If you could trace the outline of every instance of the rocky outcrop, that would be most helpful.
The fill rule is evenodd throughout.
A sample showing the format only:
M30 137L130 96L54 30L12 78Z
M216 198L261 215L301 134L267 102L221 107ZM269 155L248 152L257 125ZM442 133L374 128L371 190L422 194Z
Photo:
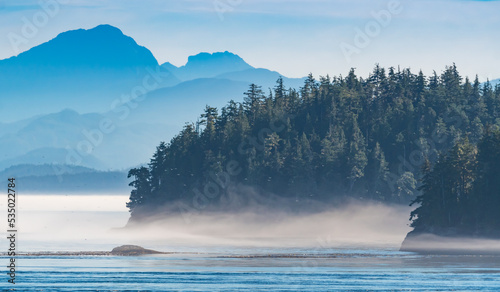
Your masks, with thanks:
M123 246L116 247L111 251L111 255L126 256L136 256L140 255L157 254L165 254L162 252L156 251L154 250L146 249L140 246L132 245L121 245Z

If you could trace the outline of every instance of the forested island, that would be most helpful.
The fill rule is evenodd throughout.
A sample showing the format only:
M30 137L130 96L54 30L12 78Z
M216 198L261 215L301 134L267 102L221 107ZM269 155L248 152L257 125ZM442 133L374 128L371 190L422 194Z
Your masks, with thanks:
M345 76L313 78L311 73L300 90L288 89L280 78L273 89L265 90L253 83L244 94L244 102L231 101L219 110L208 105L196 123L188 123L169 143L161 142L148 165L130 170L132 190L128 204L132 222L164 213L243 208L251 203L292 202L297 209L305 208L315 201L327 206L345 197L367 200L420 205L411 215L414 232L428 232L442 234L447 230L455 229L468 234L491 235L499 228L500 185L499 168L500 137L497 131L500 126L500 87L461 77L455 65L447 67L441 74L426 76L421 72L414 74L410 69L384 68L377 65L367 78L358 77L353 69Z
M449 237L500 238L500 131L496 130L492 132L487 131L477 145L471 144L468 138L464 138L457 142L453 148L441 155L433 166L428 161L423 168L422 184L419 189L423 192L411 203L419 205L411 214L413 231L409 233L403 247L420 235L431 234Z

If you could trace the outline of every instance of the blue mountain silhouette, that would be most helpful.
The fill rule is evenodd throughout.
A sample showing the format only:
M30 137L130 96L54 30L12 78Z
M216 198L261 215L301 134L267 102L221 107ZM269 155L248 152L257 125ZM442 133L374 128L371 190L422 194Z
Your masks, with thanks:
M158 67L157 61L149 50L139 45L131 38L125 35L117 28L107 25L101 25L92 29L86 30L82 29L65 32L60 34L55 38L49 41L11 58L0 61L0 93L3 97L0 101L0 113L4 121L11 121L22 118L26 118L33 115L54 112L66 108L73 108L83 112L102 111L109 108L113 101L125 94L129 94L134 87L142 84L144 78ZM165 77L164 73L162 82L157 87L171 86L179 82L174 76Z
M226 51L224 52L217 52L212 54L208 53L201 53L189 57L187 64L178 68L168 62L162 65L166 69L183 81L196 79L199 78L208 78L215 77L220 74L238 71L254 68L248 64L239 56Z
M0 170L16 164L66 164L67 146L74 149L84 138L81 131L98 129L100 121L106 118L113 120L116 130L104 137L103 141L90 155L86 156L81 165L104 170L130 167L146 161L160 140L170 140L186 122L194 122L207 104L221 108L231 99L241 101L250 83L262 85L265 90L274 86L276 81L281 75L277 72L251 66L236 54L229 52L202 53L189 57L187 63L179 68L167 62L160 66L151 52L115 27L108 25L101 25L91 29L81 29L64 32L53 39L16 56L0 61L0 145ZM113 106L123 106L122 96L131 94L150 74L162 74L156 89L143 96L125 120L112 110ZM302 85L303 80L283 77L285 85L296 88Z
M58 68L80 70L84 68L126 70L148 66L154 67L158 64L152 53L147 48L140 46L130 37L124 35L118 28L108 25L101 25L89 30L81 29L64 32L60 34L55 38L18 55L2 61L2 65L21 66L32 69L45 67L53 69Z

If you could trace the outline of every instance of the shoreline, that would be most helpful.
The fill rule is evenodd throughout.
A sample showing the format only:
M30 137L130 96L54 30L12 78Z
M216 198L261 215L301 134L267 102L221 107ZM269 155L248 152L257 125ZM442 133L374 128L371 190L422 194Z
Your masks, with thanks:
M500 238L474 237L446 236L427 233L414 233L410 232L403 241L399 250L403 252L412 252L423 255L461 255L465 256L469 255L486 256L500 256Z
M25 257L48 256L61 256L59 257L72 256L76 257L79 256L131 256L129 255L124 255L114 254L110 251L42 251L38 252L22 252L16 253L15 257ZM176 254L199 254L194 252L159 252L155 253L159 255ZM0 253L0 257L11 257L6 252ZM140 254L135 256L153 255L155 254Z
M429 250L402 251L408 253L396 254L392 255L372 253L326 253L322 254L312 253L303 253L297 254L281 253L271 254L267 253L259 254L239 254L223 255L215 253L181 252L160 252L153 254L136 254L132 255L118 254L114 254L109 251L82 251L68 252L62 251L52 252L48 251L34 252L23 252L16 254L16 257L102 257L129 257L134 256L134 257L166 255L205 255L213 258L226 259L325 259L360 258L379 258L415 256L416 255L430 255L447 257L450 256L462 256L466 257L473 256L489 256L500 257L500 252L494 253L460 253L450 250L447 252L432 252ZM10 257L5 253L0 253L0 257Z

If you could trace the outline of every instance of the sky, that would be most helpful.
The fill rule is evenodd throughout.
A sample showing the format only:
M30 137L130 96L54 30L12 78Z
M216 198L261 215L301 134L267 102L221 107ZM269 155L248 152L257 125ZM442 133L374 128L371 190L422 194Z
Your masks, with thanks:
M498 30L500 26L500 1L446 0L263 0L19 0L0 0L0 59L11 57L53 38L62 32L80 28L88 29L101 24L110 24L119 28L151 51L160 63L169 62L177 66L185 65L188 56L203 52L229 51L239 55L252 66L275 70L288 77L302 77L310 73L318 76L347 74L350 68L355 68L359 75L366 77L377 63L385 67L398 66L430 74L435 70L439 73L448 65L456 64L462 75L472 78L477 74L482 81L500 78L500 41Z

